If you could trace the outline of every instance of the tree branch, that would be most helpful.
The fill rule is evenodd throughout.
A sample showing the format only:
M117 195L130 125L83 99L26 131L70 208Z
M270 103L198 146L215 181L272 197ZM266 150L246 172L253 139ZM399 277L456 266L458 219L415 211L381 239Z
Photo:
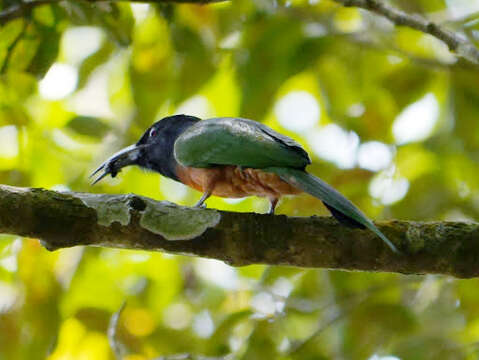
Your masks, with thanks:
M399 256L394 254L370 231L345 228L329 217L300 218L246 213L223 212L210 209L187 208L134 195L101 195L81 193L60 193L46 190L0 186L0 232L41 239L44 246L50 250L81 245L99 246L148 250L215 258L237 266L256 263L337 269L397 272L407 274L438 273L464 278L479 276L479 223L437 222L425 223L401 221L379 222L378 226L405 255Z
M0 25L6 22L29 14L35 7L48 4L57 4L67 1L65 0L19 0L19 2L1 11L0 12ZM76 1L86 3L109 3L120 2L143 3L150 3L154 4L165 3L183 3L204 4L228 1L226 0L74 0Z
M399 26L407 26L432 36L440 40L447 45L451 52L455 53L459 56L476 65L479 65L479 51L474 44L467 39L467 37L443 28L435 22L427 20L417 14L411 15L384 3L379 0L333 0L347 7L353 6L364 9L382 16ZM0 25L13 19L24 16L30 13L34 7L49 4L60 3L67 0L20 0L18 3L4 10L0 11ZM75 0L88 3L117 2L160 3L189 3L204 4L227 1L229 0Z
M409 27L430 35L440 40L448 46L449 50L475 64L479 64L479 50L466 37L443 28L434 22L428 20L416 14L411 15L384 3L379 0L333 0L348 7L353 6L364 9L382 16L388 19L396 25Z
M13 19L24 16L29 13L34 7L42 5L54 3L58 3L58 0L37 0L35 1L22 1L16 4L10 6L0 12L0 23L2 24Z

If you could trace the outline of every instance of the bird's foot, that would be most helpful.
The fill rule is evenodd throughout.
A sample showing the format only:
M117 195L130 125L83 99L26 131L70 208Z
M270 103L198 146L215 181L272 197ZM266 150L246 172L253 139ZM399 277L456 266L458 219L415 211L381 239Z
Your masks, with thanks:
M270 201L270 208L268 214L273 215L274 215L276 207L279 201L279 199L277 198L271 198Z
M205 201L210 197L211 193L211 191L206 191L199 200L194 207L201 208L206 208Z

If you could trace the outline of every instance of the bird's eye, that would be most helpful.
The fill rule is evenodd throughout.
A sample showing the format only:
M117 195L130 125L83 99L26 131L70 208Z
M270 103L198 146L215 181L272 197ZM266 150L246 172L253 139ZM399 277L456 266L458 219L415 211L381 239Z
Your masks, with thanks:
M151 137L155 137L157 134L157 130L154 128L153 127L150 131L149 136Z

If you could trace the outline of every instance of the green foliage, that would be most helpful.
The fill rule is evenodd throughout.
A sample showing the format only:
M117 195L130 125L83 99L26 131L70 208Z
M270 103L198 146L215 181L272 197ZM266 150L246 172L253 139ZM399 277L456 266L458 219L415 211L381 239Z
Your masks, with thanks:
M479 216L478 195L479 97L477 69L457 59L437 40L407 28L394 28L361 10L342 7L333 1L249 2L241 0L210 5L143 5L120 2L65 1L33 7L18 19L1 18L0 39L0 183L86 192L134 193L191 206L200 194L170 180L132 168L91 188L87 175L118 148L133 143L153 121L179 111L202 117L243 116L262 122L302 143L314 160L309 170L337 188L371 217L422 220L476 220ZM115 337L127 360L151 359L176 353L240 359L380 359L387 355L403 359L476 359L478 354L479 320L477 280L461 281L433 276L410 276L255 266L233 269L216 261L155 253L93 248L46 252L35 239L0 238L0 359L115 359L107 334L111 316L127 301L117 326ZM430 16L468 35L477 30L477 16L465 4L463 17L449 18L460 10L454 2L441 0L389 1L407 12ZM295 216L328 215L317 199L304 195L283 199L277 212ZM207 206L226 210L266 212L267 200L252 198L236 201L211 198ZM20 1L2 0L0 12Z

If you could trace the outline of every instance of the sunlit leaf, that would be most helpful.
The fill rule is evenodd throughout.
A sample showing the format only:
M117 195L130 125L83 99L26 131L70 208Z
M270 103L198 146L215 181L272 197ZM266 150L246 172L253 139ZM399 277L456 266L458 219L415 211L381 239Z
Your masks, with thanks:
M73 118L68 122L66 126L73 131L78 134L87 136L93 138L100 139L104 137L110 129L108 125L106 124L100 119L94 117L84 116L78 116Z
M114 50L114 47L112 43L108 41L104 41L99 49L94 53L89 56L84 60L80 66L79 70L78 89L80 89L85 86L91 74L95 70L101 65L108 61Z

